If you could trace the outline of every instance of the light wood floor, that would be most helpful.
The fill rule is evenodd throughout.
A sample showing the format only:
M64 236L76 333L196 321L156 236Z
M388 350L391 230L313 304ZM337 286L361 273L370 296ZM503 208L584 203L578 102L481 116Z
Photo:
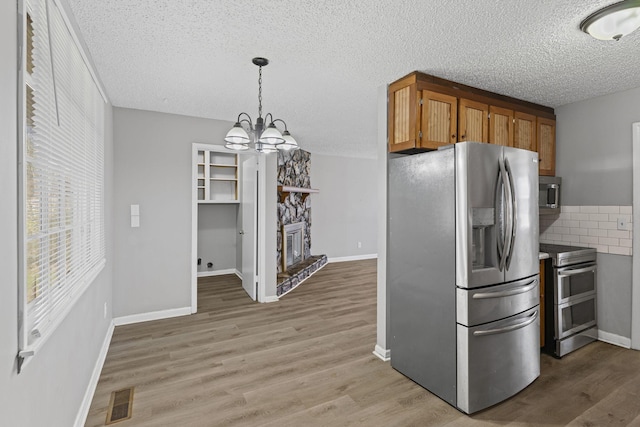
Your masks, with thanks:
M597 342L559 360L543 355L540 379L511 399L471 417L466 416L401 375L372 354L376 338L376 260L330 264L276 303L260 304L251 302L235 276L220 276L199 281L199 310L197 315L116 327L86 425L104 426L111 391L135 385L132 419L114 424L122 427L129 426L441 426L562 426L640 425L640 353Z

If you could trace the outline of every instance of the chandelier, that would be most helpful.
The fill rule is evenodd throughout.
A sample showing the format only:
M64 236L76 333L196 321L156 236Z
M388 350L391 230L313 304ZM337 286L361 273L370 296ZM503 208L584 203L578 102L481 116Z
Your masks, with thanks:
M238 115L237 121L224 139L226 143L225 148L237 151L249 150L251 144L253 144L255 151L262 153L276 152L278 149L283 150L290 150L298 148L298 144L288 131L286 123L280 119L273 119L272 113L267 113L264 120L262 116L262 68L270 63L267 58L257 57L251 61L259 67L258 89L258 115L255 125L248 114L243 112ZM285 127L282 133L274 124L279 121ZM268 124L265 129L265 118Z

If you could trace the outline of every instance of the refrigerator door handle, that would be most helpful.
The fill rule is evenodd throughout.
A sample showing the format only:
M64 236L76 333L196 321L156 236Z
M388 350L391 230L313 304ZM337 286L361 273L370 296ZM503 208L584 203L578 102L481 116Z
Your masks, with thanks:
M511 224L511 230L509 234L509 249L507 253L507 257L506 270L510 268L515 243L517 226L517 205L513 175L507 157L504 161L508 181L510 198L510 207L509 205Z
M525 293L535 288L539 282L535 279L525 285L518 287L519 288L503 291L493 292L489 292L477 293L472 296L472 299L479 299L500 298Z
M474 336L483 336L503 333L513 331L527 326L532 323L537 319L538 315L537 309L528 319L520 323L500 328L496 329L491 329L476 331L472 332Z
M502 250L498 252L500 256L499 269L502 272L506 267L507 255L509 252L509 236L511 225L510 210L507 206L510 202L510 198L506 194L511 190L508 186L508 178L504 162L501 158L499 161L501 185L499 186L501 190L497 196L502 199L502 216L501 214L502 222L500 231L500 239L502 242Z
M496 183L495 198L495 203L496 223L496 231L497 239L496 237L499 266L499 271L503 271L503 265L502 261L504 256L504 247L505 243L503 230L505 225L504 222L504 208L502 202L501 202L504 189L504 182L501 168L498 172ZM502 212L498 207L503 207Z

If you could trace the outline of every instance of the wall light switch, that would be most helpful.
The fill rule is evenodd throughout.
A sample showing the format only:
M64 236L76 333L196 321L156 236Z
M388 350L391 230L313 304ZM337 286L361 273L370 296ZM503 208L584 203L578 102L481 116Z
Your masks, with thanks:
M139 215L140 215L139 205L137 204L132 204L131 206L130 204L131 220L131 227L135 228L140 226L140 219Z

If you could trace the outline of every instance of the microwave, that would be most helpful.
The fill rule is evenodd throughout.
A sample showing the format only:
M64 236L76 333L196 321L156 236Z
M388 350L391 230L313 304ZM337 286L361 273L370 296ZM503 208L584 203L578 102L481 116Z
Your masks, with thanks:
M559 214L561 203L560 199L561 185L561 178L557 177L539 176L539 215L550 214Z

